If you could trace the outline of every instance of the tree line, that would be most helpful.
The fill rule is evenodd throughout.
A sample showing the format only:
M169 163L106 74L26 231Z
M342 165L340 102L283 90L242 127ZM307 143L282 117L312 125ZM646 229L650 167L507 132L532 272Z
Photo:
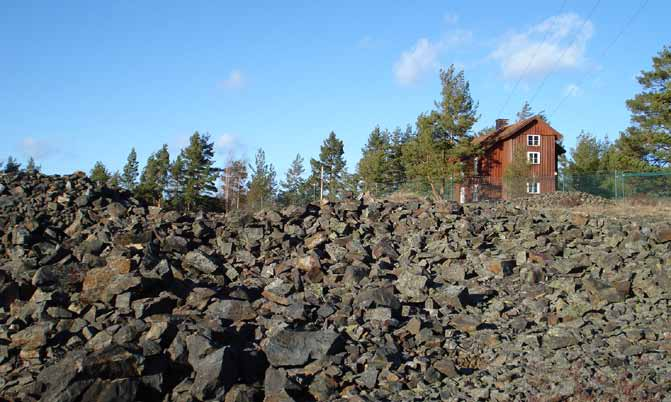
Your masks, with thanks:
M96 162L89 176L95 182L132 191L137 197L155 205L188 210L205 207L229 210L243 208L258 209L274 205L299 204L317 200L322 196L333 199L338 198L349 192L366 192L377 193L409 183L422 183L435 198L441 198L453 180L472 173L466 163L483 152L473 144L473 138L490 132L495 128L490 126L474 133L473 127L479 119L478 102L473 99L464 72L452 66L440 71L441 95L429 111L419 114L414 124L389 130L376 125L369 135L360 159L352 172L348 171L344 157L344 143L331 131L322 143L318 157L310 159L306 173L304 158L298 153L282 180L278 181L277 172L262 148L258 149L251 164L241 159L228 160L223 167L215 167L214 144L209 135L196 132L190 137L188 145L172 159L166 144L150 155L141 171L135 148L131 149L123 169L112 173L100 162ZM560 143L560 175L577 177L602 172L625 171L654 171L671 170L671 50L667 45L654 57L651 71L642 71L638 79L643 91L625 102L631 113L631 125L613 142L582 131L575 146L566 153ZM514 178L524 177L529 168L524 156L517 155L503 176ZM536 115L548 121L543 112L535 113L526 101L516 116L518 121ZM21 166L11 155L2 168L7 173L19 171ZM24 171L40 171L31 157Z

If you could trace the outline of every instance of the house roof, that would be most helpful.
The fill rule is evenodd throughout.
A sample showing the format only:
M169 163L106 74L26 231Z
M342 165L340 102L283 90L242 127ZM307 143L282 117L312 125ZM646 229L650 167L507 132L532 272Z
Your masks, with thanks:
M476 137L473 141L475 144L487 147L509 138L515 135L532 124L537 123L542 121L549 126L553 134L557 139L561 139L562 135L553 128L550 125L543 121L541 115L536 115L531 117L506 126L502 127L482 136Z

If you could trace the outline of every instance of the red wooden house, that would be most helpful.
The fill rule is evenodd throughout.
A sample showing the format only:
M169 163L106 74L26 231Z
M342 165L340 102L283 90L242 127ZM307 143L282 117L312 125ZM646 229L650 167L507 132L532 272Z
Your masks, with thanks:
M527 159L531 165L530 174L526 187L529 194L536 194L556 191L557 164L558 156L564 150L557 144L563 136L553 128L543 119L539 115L511 124L505 119L497 119L495 130L485 135L475 138L474 142L480 146L483 152L482 156L472 161L473 173L464 179L462 186L465 191L466 200L507 198L507 193L503 179L504 172L518 150L526 153Z

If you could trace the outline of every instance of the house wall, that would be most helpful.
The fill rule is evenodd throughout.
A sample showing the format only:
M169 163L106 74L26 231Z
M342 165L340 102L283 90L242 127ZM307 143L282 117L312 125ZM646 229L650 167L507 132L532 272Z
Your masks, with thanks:
M488 182L493 185L501 184L505 170L512 160L516 149L521 149L525 152L540 152L540 164L531 166L531 174L539 179L541 193L556 191L556 179L557 163L555 131L546 123L542 121L535 121L517 134L501 142L489 149L481 159L479 165L480 176L488 176ZM527 146L527 135L540 135L540 146Z

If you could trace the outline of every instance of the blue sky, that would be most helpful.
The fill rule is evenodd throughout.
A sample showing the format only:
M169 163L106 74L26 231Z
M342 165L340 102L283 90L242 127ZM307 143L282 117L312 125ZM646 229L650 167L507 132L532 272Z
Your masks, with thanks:
M141 163L164 143L168 143L174 156L193 131L209 132L217 145L217 160L221 164L231 155L250 158L261 145L281 176L298 151L307 159L318 154L320 144L332 129L344 141L349 170L354 168L367 137L374 125L391 128L415 122L417 114L429 110L439 95L438 69L453 63L464 70L481 115L476 129L492 124L497 117L513 117L525 100L531 100L534 111L545 110L553 126L565 135L565 142L570 148L581 129L614 139L630 120L624 101L640 90L634 76L651 65L651 59L671 38L667 15L671 15L671 1L557 0L495 2L491 1L359 2L257 2L253 5L206 1L80 2L3 1L0 20L0 159L11 154L23 161L32 154L47 173L67 173L77 170L89 170L98 159L113 170L121 168L131 147L135 145ZM644 7L631 24L626 25L643 3Z

